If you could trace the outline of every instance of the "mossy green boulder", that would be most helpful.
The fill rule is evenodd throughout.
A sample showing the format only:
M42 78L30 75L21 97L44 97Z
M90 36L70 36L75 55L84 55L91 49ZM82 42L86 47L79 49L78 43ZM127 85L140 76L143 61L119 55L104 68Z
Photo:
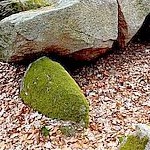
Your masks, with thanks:
M150 126L148 125L139 123L139 125L138 123L135 127L135 133L132 135L126 136L128 137L120 138L121 139L121 143L120 148L119 150L150 150Z
M89 122L89 106L87 101L76 82L74 80L64 68L58 63L53 61L46 57L42 57L31 64L27 70L24 76L24 78L22 82L21 92L20 94L23 101L34 109L47 116L51 118L53 118L71 121L78 123L80 123L82 126L87 127Z
M122 145L120 149L121 150L145 150L145 147L148 141L148 138L146 137L141 138L137 136L136 136L131 135L127 137L127 142L126 140L125 144Z

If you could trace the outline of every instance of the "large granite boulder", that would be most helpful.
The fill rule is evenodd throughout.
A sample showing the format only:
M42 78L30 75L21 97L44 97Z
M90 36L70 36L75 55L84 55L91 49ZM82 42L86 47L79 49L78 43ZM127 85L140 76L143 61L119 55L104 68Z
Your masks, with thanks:
M34 10L26 11L11 15L0 21L0 59L6 61L18 61L40 53L47 53L49 54L54 53L58 55L71 57L72 58L83 60L90 60L99 56L107 51L111 48L113 43L117 38L118 32L118 28L117 24L118 20L118 8L116 0L107 1L101 0L62 0L57 2L51 7L46 7Z
M0 21L0 60L15 62L16 61L20 61L24 59L31 59L38 56L42 54L65 56L71 58L82 61L87 60L85 61L91 60L105 53L111 49L116 43L120 48L124 48L131 39L136 35L145 41L150 41L150 30L149 26L150 18L150 5L149 0L110 0L112 1L104 0L47 0L52 6L35 9L35 10L26 11L11 15L6 13L6 16L9 16ZM31 1L29 0L21 0L24 1ZM42 3L43 7L46 5ZM32 8L32 4L29 8ZM36 4L33 8L36 8ZM42 1L47 1L45 0L39 0ZM28 6L27 2L26 5Z
M138 31L141 27L146 17L150 12L150 1L148 0L118 0L118 4L119 22L118 26L119 34L118 40L121 46L124 47L133 37ZM145 21L146 26L149 26L147 21L146 23ZM150 27L148 31L147 29L144 29L147 30L147 34L149 33ZM150 38L150 35L148 35L149 36ZM143 34L145 33L143 32ZM140 36L142 36L141 34ZM144 36L146 36L145 34Z
M77 84L64 68L58 63L53 61L46 57L42 57L31 64L28 68L24 76L21 89L21 97L25 103L32 107L34 109L47 116L47 117L59 119L72 121L76 122L85 127L87 127L89 122L89 106L87 101L85 97Z

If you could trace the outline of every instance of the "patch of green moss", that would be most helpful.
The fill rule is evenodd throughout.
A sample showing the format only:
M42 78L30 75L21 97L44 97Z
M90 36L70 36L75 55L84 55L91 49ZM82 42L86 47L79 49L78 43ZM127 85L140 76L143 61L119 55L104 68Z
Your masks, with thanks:
M64 68L58 63L53 61L46 57L42 57L30 65L24 77L23 82L23 86L21 90L21 97L25 103L29 105L34 109L51 118L55 118L64 120L68 120L73 121L79 123L83 126L87 127L89 122L89 106L87 101L85 97L82 93L78 85L77 84Z
M148 141L148 138L147 137L141 138L140 137L131 135L130 137L129 135L125 144L121 146L120 150L144 150L146 145Z
M12 0L12 4L11 5L13 9L13 10L18 11L24 11L28 10L35 9L42 7L50 6L51 4L46 0L27 0L23 2L19 0Z
M119 143L122 143L124 141L125 137L126 136L120 136L122 137L118 137L119 141Z
M49 135L50 130L48 129L46 129L48 128L44 126L41 128L41 132L44 137L45 135L45 137Z
M76 128L73 126L62 126L58 129L60 129L61 133L68 137L74 136L76 132Z

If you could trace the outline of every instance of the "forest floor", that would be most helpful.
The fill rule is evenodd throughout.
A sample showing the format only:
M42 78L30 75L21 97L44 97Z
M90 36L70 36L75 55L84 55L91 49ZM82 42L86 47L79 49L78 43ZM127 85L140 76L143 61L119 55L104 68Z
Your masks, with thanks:
M25 70L25 66L15 66L11 64L0 62L0 150L39 150L43 149L68 150L87 150L116 150L119 146L119 137L133 133L137 124L140 123L150 124L150 46L129 45L124 51L116 52L110 54L97 60L97 61L74 70L71 74L80 86L88 100L90 105L90 123L89 128L82 131L78 130L73 136L69 137L62 134L60 127L69 125L69 122L58 121L50 119L34 111L24 104L19 97L19 89L23 75ZM49 136L44 136L41 132L42 127L49 129Z

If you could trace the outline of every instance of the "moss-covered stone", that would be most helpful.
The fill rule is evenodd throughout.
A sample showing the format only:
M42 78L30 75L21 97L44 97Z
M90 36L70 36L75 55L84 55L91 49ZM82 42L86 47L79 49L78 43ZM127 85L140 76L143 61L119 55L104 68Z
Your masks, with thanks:
M77 131L75 127L73 126L60 126L59 130L60 130L62 134L68 137L74 136Z
M44 125L41 129L41 134L46 137L49 135L50 130L45 126Z
M89 126L88 125L89 119L88 112L89 114L89 108L88 103L85 97L82 93L78 85L77 84L67 72L60 64L53 61L46 57L42 57L36 61L31 64L25 74L22 85L23 86L21 90L21 97L25 103L29 105L34 109L51 118L56 118L64 120L68 120L80 123L85 127Z
M11 4L13 9L17 11L24 11L32 9L36 9L41 7L50 6L51 4L46 0L26 0L22 1L18 0L20 1L16 0L12 0L12 3Z
M126 140L125 144L122 145L120 149L121 150L144 150L146 145L148 141L148 138L147 137L139 138L141 137L130 135L132 136L128 136L127 141Z

